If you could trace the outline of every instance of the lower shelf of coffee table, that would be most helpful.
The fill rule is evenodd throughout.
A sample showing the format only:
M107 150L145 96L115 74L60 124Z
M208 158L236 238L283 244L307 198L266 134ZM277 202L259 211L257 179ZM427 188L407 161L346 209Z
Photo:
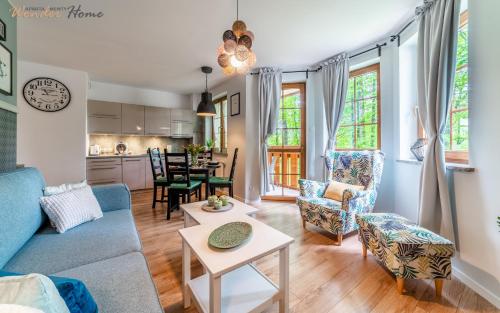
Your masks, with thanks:
M257 269L251 265L244 265L244 266L223 275L221 281L221 312L233 313L254 312L261 312L270 306L279 299L280 295L279 291L276 285ZM209 275L205 274L190 281L188 283L194 301L196 301L197 307L203 312L209 313Z

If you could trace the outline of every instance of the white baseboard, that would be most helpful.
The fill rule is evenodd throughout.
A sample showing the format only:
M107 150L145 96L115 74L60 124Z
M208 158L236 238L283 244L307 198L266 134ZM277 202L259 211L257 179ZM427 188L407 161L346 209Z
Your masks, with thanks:
M491 303L498 308L500 308L500 297L492 292L463 272L453 266L453 275L478 294L487 300Z

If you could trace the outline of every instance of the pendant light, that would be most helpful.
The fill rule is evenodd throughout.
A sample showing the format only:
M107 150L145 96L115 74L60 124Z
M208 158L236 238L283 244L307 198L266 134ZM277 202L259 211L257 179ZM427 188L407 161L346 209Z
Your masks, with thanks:
M206 78L206 86L205 90L201 95L201 100L197 108L197 115L200 116L215 116L216 112L215 107L212 101L212 93L208 92L208 74L212 73L212 68L207 66L203 66L202 68L201 66L201 71L205 74Z
M217 63L223 68L223 72L227 75L231 75L235 73L242 74L247 74L250 69L255 65L256 59L256 55L251 49L254 39L254 33L247 29L246 24L241 20L239 20L239 2L237 1L236 20L233 24L231 30L226 30L223 34L222 39L224 41L218 49L217 56Z

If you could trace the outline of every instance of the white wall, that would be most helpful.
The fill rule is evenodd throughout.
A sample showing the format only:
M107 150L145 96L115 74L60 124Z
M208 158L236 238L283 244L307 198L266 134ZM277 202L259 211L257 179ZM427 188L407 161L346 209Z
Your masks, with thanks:
M21 61L18 64L18 79L17 152L17 163L37 167L43 174L47 183L52 185L83 180L86 176L86 165L85 161L86 149L86 114L88 74L80 71ZM67 108L57 112L49 113L36 110L26 103L22 95L22 90L26 81L36 77L48 77L56 79L62 82L69 88L72 98Z
M122 103L137 104L151 106L174 108L183 108L187 109L192 107L192 98L188 95L181 95L170 92L150 89L127 86L95 81L91 81L89 85L88 98L94 100L109 101Z
M245 184L247 172L245 170L245 163L247 160L247 150L245 122L246 110L246 80L245 76L237 75L217 86L213 87L210 91L215 99L216 98L226 95L228 99L228 115L229 113L229 100L230 96L239 92L240 94L240 115L232 116L228 116L227 121L228 142L227 143L227 156L223 155L216 155L216 159L225 163L224 177L229 175L235 148L239 148L236 166L234 192L236 197L241 200L251 201L247 196ZM195 106L199 101L199 97L193 95L192 105Z

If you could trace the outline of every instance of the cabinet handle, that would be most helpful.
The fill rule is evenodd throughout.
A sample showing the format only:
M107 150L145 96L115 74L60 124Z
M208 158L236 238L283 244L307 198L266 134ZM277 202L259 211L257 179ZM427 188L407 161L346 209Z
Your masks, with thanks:
M141 159L126 159L123 161L128 162L138 162L143 160Z
M95 163L104 163L111 162L115 162L115 160L93 160L90 162Z
M111 114L91 114L90 117L105 118L118 118L116 119L121 118L117 115Z
M109 184L118 182L115 180L111 180L113 181L106 181L92 182L91 184L95 185L100 184Z
M106 168L90 168L90 170L110 170L117 169L117 167L110 167Z

